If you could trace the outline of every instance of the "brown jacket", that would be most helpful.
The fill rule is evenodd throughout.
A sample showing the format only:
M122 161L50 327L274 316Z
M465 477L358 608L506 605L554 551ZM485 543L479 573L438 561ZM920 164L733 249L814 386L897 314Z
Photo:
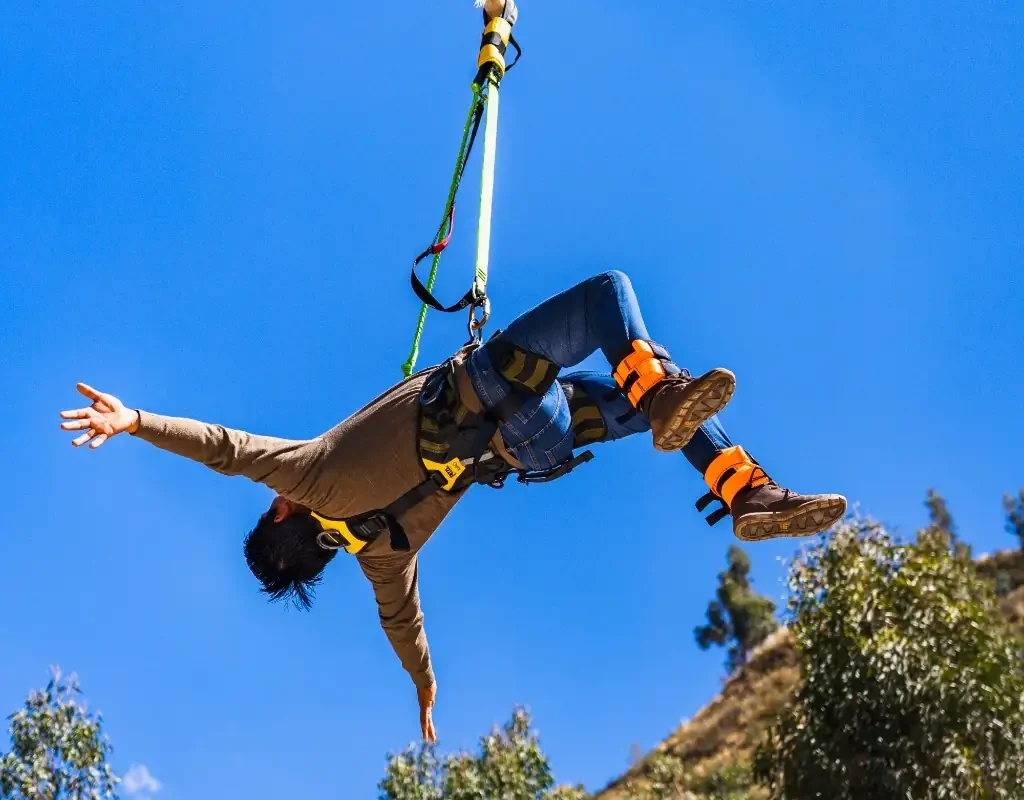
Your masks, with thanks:
M251 434L217 425L141 412L137 436L160 448L197 461L224 475L240 475L266 485L284 497L337 520L385 507L425 478L418 455L419 394L430 370L403 381L321 436L305 442ZM434 681L418 592L417 553L435 531L463 493L455 497L440 492L424 500L398 519L410 539L410 552L393 552L387 535L381 536L357 556L361 569L372 584L378 604L381 624L399 659L418 687L428 688Z

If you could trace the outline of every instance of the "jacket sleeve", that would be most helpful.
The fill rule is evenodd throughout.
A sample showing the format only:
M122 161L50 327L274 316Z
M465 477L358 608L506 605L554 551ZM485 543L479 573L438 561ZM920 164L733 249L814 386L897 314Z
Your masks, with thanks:
M203 464L221 474L232 476L240 475L266 485L283 494L291 493L301 484L312 463L318 441L299 441L252 434L190 419L171 417L140 411L138 428L134 435L161 449Z
M419 688L428 688L435 683L424 625L418 590L418 563L416 555L396 555L359 559L360 566L366 576L372 583L378 606L381 625L402 665Z

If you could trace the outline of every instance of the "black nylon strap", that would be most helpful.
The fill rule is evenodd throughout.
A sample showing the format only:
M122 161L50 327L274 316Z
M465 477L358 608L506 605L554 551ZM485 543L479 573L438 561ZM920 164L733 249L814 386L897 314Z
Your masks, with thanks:
M699 499L695 504L698 512L702 512L712 503L717 501L721 506L706 517L707 524L712 527L729 515L730 511L724 500L713 492L708 492Z
M476 296L473 287L456 303L446 307L437 300L417 275L416 269L420 263L431 255L435 255L434 243L415 258L411 272L411 285L415 293L420 300L431 308L444 313L455 313L465 309L475 302L484 299ZM484 99L480 98L475 109L473 126L460 170L455 190L456 195L461 183L482 122L485 103ZM449 218L448 239L452 234L454 202Z
M516 56L514 60L506 66L505 71L506 73L514 67L518 62L522 55L522 50L518 42L515 37L510 35L509 41L515 50L516 52Z
M527 471L520 472L518 481L525 484L550 482L568 474L581 465L591 461L594 457L591 451L587 450L555 467L543 470Z
M724 472L717 482L715 491L718 496L722 495L724 484L730 479L737 474L737 470L731 466Z
M407 492L383 509L373 511L344 520L352 534L365 543L369 544L376 540L384 530L389 530L391 547L396 551L410 551L411 544L406 533L397 518L426 498L442 488L443 481L438 473L432 473L430 477Z
M384 512L392 517L400 516L412 508L425 498L434 494L443 488L445 481L438 472L432 472L427 479L411 489L389 505Z
M722 520L729 516L730 512L728 508L723 505L723 506L711 514L706 518L707 524L712 527Z
M418 298L430 307L438 311L445 313L454 313L468 308L475 300L480 299L475 296L475 291L471 289L457 302L450 306L444 306L429 292L416 273L414 267L411 276L411 284L414 291Z
M408 538L400 524L394 519L389 517L385 512L375 511L345 521L350 533L362 542L369 544L375 541L384 530L389 530L392 549L406 551L412 548Z
M708 492L708 493L699 498L695 505L697 511L702 512L713 502L719 499L713 492Z

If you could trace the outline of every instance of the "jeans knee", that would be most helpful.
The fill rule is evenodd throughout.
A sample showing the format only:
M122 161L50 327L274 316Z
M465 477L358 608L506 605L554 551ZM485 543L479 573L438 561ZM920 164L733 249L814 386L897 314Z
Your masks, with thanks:
M622 270L607 270L591 278L592 283L603 288L609 286L617 295L621 289L631 290L631 283L629 277Z

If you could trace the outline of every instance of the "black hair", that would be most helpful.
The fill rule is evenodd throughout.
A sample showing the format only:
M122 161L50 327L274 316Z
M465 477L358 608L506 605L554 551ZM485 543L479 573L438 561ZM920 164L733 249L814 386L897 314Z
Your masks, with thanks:
M334 558L336 551L322 548L316 539L323 527L308 513L294 513L280 522L275 522L272 510L263 514L257 524L245 537L243 548L249 569L262 585L262 591L270 596L271 602L291 598L297 608L310 609L323 569Z

